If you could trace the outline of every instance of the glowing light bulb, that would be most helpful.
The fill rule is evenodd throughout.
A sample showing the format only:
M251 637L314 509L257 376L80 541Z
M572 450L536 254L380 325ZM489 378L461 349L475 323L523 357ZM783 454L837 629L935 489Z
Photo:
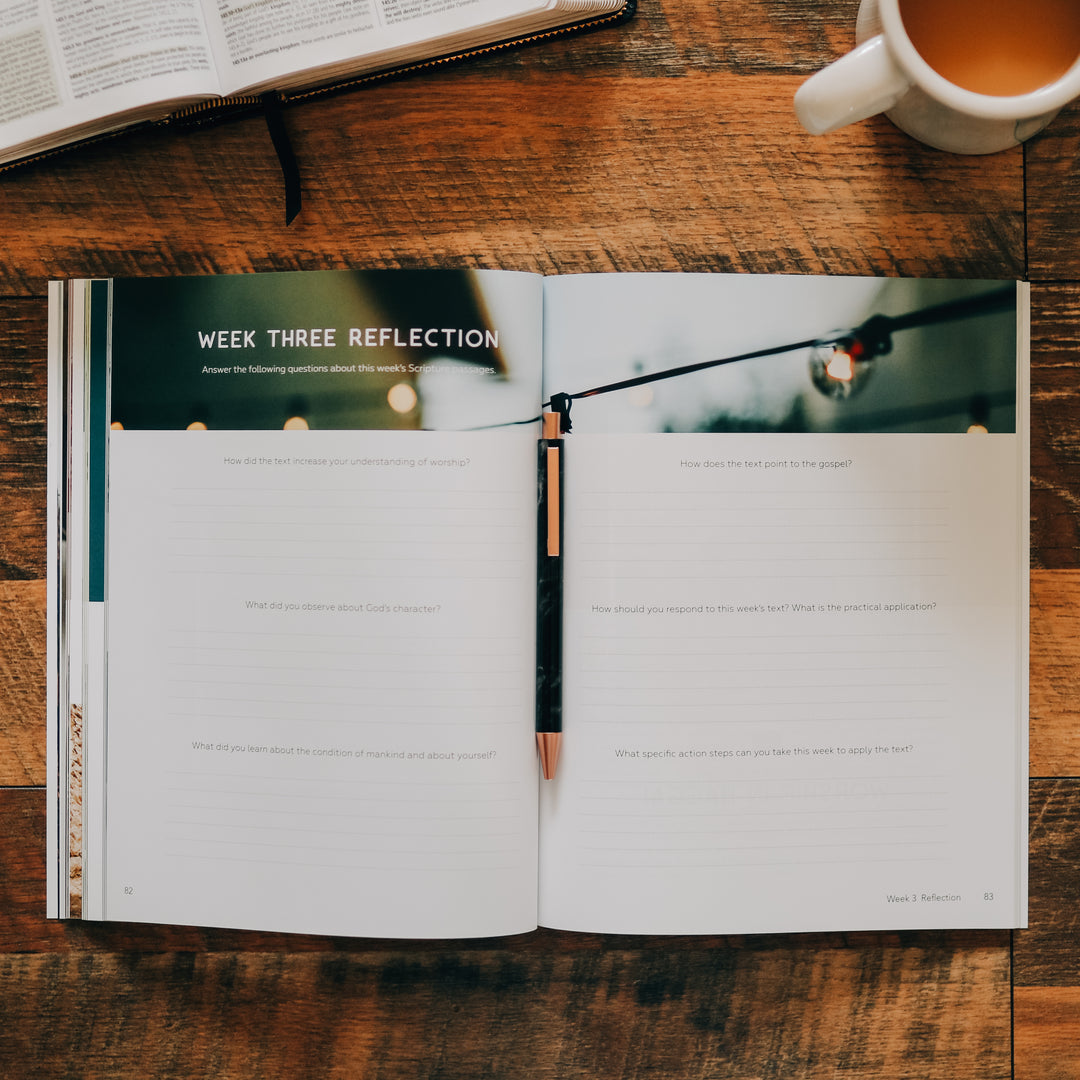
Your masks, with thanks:
M309 430L309 425L306 419L301 416L292 416L283 423L283 430Z
M967 429L967 434L988 434L988 428L984 425L980 423L972 423Z
M827 362L825 370L831 378L849 383L854 377L854 360L850 354L836 348L831 359Z
M193 431L204 431L208 430L207 425L201 421L193 421L187 425L186 430Z
M828 397L843 400L860 391L870 376L870 358L859 339L851 337L842 337L834 340L828 340L812 347L809 364L811 379L816 388Z
M392 410L399 413L407 413L413 410L416 406L418 398L415 389L407 383L400 383L391 387L387 394L387 401Z
M118 421L113 421L110 425L110 430L117 431L124 430L123 424Z

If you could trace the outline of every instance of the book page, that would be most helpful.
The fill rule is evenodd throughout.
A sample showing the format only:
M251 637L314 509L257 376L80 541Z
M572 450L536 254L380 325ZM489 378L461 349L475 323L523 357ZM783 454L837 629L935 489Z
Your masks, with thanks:
M312 274L116 284L109 474L107 808L104 917L366 936L448 937L520 932L536 925L536 771L533 726L535 432L527 427L486 429L482 419L536 403L539 294L534 278L448 272L423 275ZM532 330L533 352L513 346L514 335ZM264 418L277 411L289 419L272 431ZM202 416L171 428L169 417Z
M541 924L563 928L624 933L739 933L916 927L1015 926L1024 921L1026 670L1026 478L1024 440L1018 429L1015 303L938 322L942 302L1001 293L998 286L762 279L735 283L729 301L724 278L683 282L561 282L549 299L549 323L574 314L550 343L566 362L559 388L573 393L586 369L581 350L603 359L591 386L665 370L829 335L883 313L899 321L860 393L826 399L812 386L813 349L797 348L607 392L575 402L565 446L564 735L557 778L542 787Z
M306 0L282 0L272 5L239 6L220 0L212 6L210 29L219 66L231 92L274 86L308 85L438 56L617 10L622 0L375 0L346 0L333 4L312 4Z
M78 131L102 119L157 103L206 98L220 90L199 0L177 0L164 7L145 0L111 0L107 3L86 4L73 0L0 0L0 147L21 146L58 131Z

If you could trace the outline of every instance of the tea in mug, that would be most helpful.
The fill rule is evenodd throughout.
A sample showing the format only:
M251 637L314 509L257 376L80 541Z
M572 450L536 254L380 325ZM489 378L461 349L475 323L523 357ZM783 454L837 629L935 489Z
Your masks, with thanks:
M1080 57L1080 0L898 0L901 18L910 41L925 61L941 75L956 86L985 95L1010 96L1030 93L1061 78Z

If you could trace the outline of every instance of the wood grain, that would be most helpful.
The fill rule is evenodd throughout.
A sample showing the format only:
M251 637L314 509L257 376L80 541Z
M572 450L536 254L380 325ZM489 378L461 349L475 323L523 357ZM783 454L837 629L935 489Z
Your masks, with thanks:
M48 276L199 273L344 265L402 265L441 259L463 264L555 271L681 269L1014 277L1024 274L1022 150L970 159L921 148L880 117L819 140L807 137L795 120L790 99L804 76L851 46L856 0L825 6L818 0L747 0L735 6L692 0L670 8L648 0L629 25L304 103L286 112L304 180L305 209L290 230L283 227L278 167L260 117L179 134L166 130L108 141L1 177L0 231L10 242L0 253L0 295L38 294Z
M46 329L44 301L0 302L0 508L0 580L24 580L44 576L44 533L46 368Z
M812 143L799 133L790 102L799 79L696 72L643 86L637 77L598 77L567 83L564 77L539 74L526 82L466 77L458 71L376 87L355 96L310 103L288 117L304 178L304 210L288 230L282 226L277 167L260 121L255 118L175 138L160 132L122 147L118 142L30 170L7 188L0 213L0 231L14 240L0 252L0 278L6 294L39 295L48 276L170 274L323 267L452 264L556 272L655 270L884 274L1010 278L1024 274L1021 151L980 159L950 158L917 150L889 125L863 125ZM780 183L775 163L797 157L801 180L797 187ZM120 212L131 203L147 206L145 215ZM54 228L61 207L66 229Z
M1077 985L1080 972L1080 780L1071 778L1031 781L1029 801L1029 855L1030 895L1029 928L1016 932L1014 948L1014 978L1017 986Z
M1019 987L1014 994L1015 1080L1071 1080L1080 1075L1080 987Z
M1028 241L1030 250L1029 269L1032 280L1075 281L1080 275L1080 226L1075 209L1080 201L1080 173L1076 168L1080 147L1080 107L1075 102L1064 110L1045 131L1025 145Z
M1007 971L1004 955L972 950L959 955L912 949L869 959L851 951L817 954L810 948L758 952L705 949L676 955L615 951L518 959L499 952L341 955L93 954L79 959L24 955L0 956L0 987L6 1020L4 1075L53 1075L75 1060L84 1077L330 1077L480 1077L593 1078L782 1076L787 1080L824 1075L906 1080L976 1076L986 1080L1009 1077ZM874 995L889 987L890 1008L875 1007ZM807 1001L812 1000L816 1023L803 1024Z
M0 580L0 692L0 785L26 785L43 783L45 778L45 650L46 640L45 613L46 591L44 581L14 582Z
M1074 283L1037 283L1032 285L1031 450L1031 537L1033 566L1072 568L1080 567L1080 537L1077 511L1080 506L1080 341L1080 288Z
M1030 772L1033 777L1080 776L1080 733L1076 721L1076 694L1077 676L1080 671L1080 574L1075 571L1033 571L1031 576L1030 691Z

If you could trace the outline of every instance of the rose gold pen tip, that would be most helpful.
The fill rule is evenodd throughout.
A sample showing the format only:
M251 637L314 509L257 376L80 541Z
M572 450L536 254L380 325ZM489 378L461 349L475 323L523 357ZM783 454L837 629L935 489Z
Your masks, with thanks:
M554 779L561 741L561 732L538 732L536 736L541 768L545 780Z

